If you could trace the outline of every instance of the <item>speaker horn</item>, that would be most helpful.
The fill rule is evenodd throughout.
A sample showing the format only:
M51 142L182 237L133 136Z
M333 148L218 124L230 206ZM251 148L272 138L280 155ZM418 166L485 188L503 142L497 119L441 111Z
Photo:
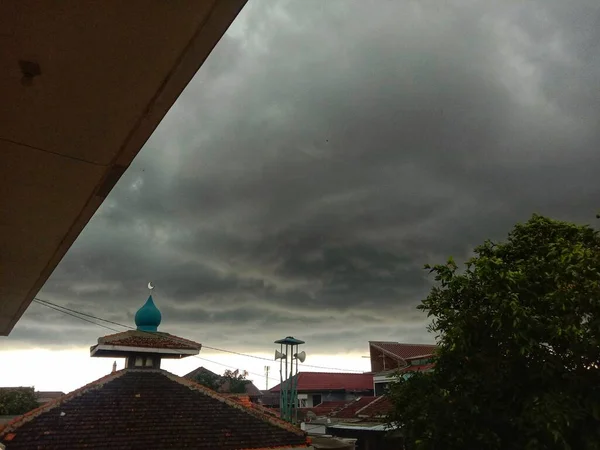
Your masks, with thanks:
M299 360L299 361L303 363L306 359L306 352L304 351L297 353L293 355L294 357L295 358Z
M286 355L277 350L275 350L275 358L273 359L277 360L279 359L283 359L287 356Z

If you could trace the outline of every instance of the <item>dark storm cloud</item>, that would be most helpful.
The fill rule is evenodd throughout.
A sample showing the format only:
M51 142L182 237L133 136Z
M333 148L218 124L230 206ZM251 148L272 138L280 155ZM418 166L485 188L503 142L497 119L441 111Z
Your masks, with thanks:
M241 16L207 61L40 293L40 297L129 324L148 292L143 288L151 278L156 284L155 298L165 317L161 329L215 346L247 350L270 350L272 340L291 333L305 339L315 351L363 351L369 339L429 341L425 319L414 307L427 294L431 281L422 269L423 263L444 261L450 255L462 260L486 238L502 239L516 221L526 220L534 211L579 223L592 221L600 199L599 170L599 12L595 1L481 2L303 1L275 2L251 0ZM45 317L41 306L32 306L10 337L15 342L90 345L89 339L104 331L83 325L78 335L56 334L56 313ZM70 327L76 319L62 318Z

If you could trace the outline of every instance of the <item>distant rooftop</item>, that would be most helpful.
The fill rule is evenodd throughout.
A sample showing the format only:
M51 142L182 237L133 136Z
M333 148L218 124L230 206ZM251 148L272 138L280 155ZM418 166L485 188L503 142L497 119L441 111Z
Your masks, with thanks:
M298 391L335 391L358 392L373 391L373 378L372 374L350 373L305 372L299 372L297 376L297 387ZM269 390L272 392L280 392L280 384Z

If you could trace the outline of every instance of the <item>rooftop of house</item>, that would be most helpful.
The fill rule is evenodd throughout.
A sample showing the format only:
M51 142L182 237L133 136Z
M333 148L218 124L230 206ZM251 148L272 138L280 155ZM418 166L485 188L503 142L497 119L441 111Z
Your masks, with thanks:
M355 418L358 411L364 408L370 404L378 398L374 396L363 396L353 401L348 403L341 409L333 413L332 416L338 418L342 419L346 419Z
M45 403L65 395L65 393L64 392L56 391L37 391L35 392L36 400L40 403Z
M100 448L156 449L171 448L252 449L281 447L302 448L309 446L306 435L295 427L255 407L248 406L244 402L228 399L200 385L162 370L134 369L125 369L109 375L34 410L4 425L0 430L0 441L10 450L41 448L87 449Z
M403 359L403 360L429 356L433 354L437 346L433 344L412 344L384 341L369 341L370 347L381 351L390 356Z
M312 412L314 414L318 417L330 416L347 406L348 402L344 401L325 401L316 406L303 408L298 408L298 415L299 419L304 420L306 419L308 414Z
M374 398L374 400L362 408L356 411L355 415L360 418L382 418L388 415L393 409L393 405L389 397L385 395Z
M315 372L300 372L294 377L297 377L297 391L302 392L335 391L360 392L373 391L373 378L372 374L364 373L337 373ZM280 392L280 384L270 389L271 392Z
M363 396L351 401L345 402L325 402L315 407L302 408L298 410L300 419L307 420L310 412L317 416L317 420L322 420L326 417L336 422L354 422L375 421L381 421L391 410L393 406L391 402L387 396L381 396L377 397L371 396Z

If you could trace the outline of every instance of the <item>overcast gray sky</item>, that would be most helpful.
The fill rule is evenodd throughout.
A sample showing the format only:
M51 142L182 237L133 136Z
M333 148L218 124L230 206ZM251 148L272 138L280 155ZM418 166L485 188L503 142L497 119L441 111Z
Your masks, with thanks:
M414 309L431 287L423 264L443 262L449 255L463 261L484 238L503 239L513 224L536 212L582 223L591 223L600 205L600 66L600 18L598 0L479 1L251 0L43 288L38 297L129 325L147 296L147 281L156 283L155 300L164 317L160 329L210 345L242 351L270 351L274 340L290 334L306 340L313 352L367 351L367 340L431 341L424 317ZM33 304L5 342L9 348L86 346L110 332Z

